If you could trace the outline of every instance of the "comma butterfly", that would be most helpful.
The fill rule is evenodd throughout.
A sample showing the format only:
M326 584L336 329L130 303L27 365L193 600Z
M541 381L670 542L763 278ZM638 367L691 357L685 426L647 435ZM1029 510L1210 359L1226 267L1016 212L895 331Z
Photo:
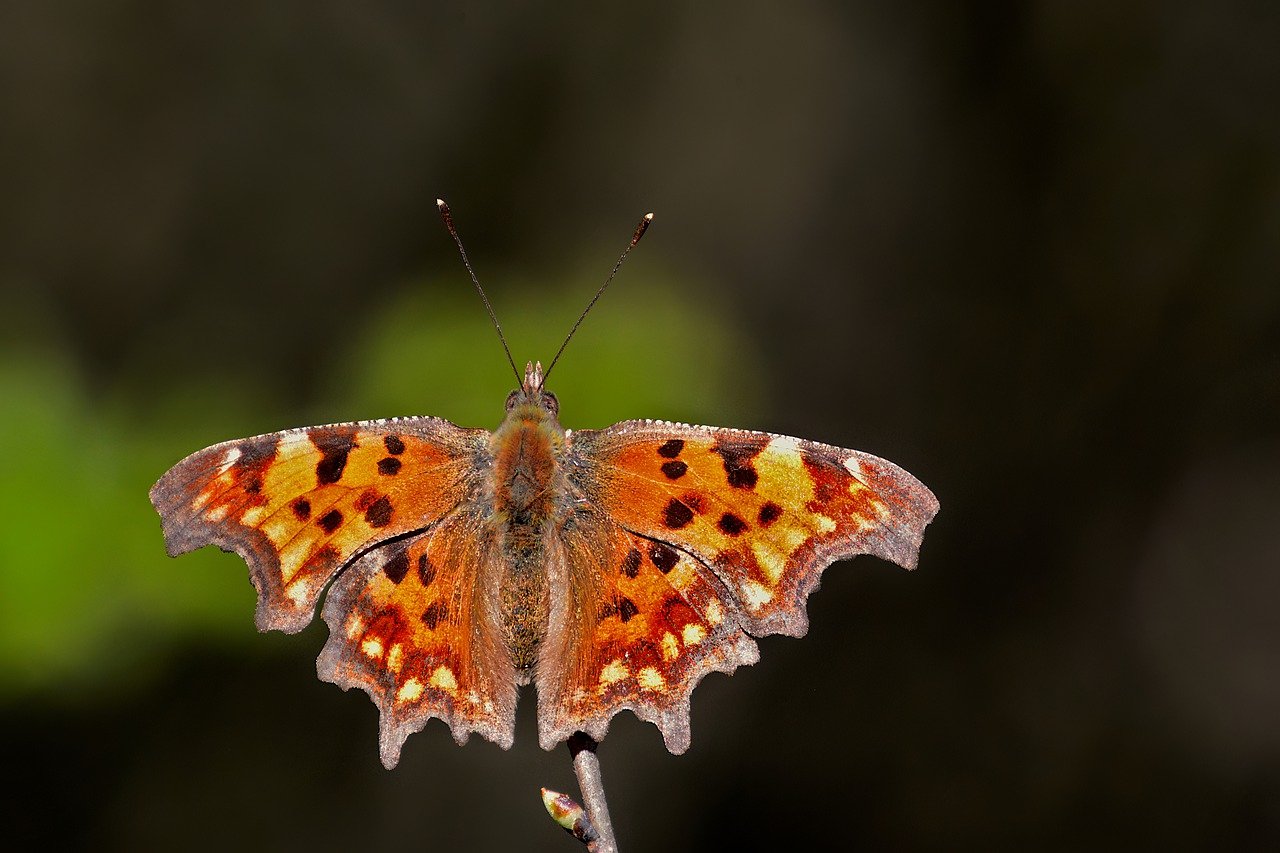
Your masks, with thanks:
M535 683L540 744L549 750L578 730L601 740L613 715L626 708L657 726L672 754L690 746L690 694L703 675L757 662L755 636L806 633L805 601L829 563L866 552L913 569L925 528L939 507L931 491L899 466L866 453L769 433L651 421L625 421L597 431L562 428L541 364L529 364L496 432L461 428L440 418L412 417L301 428L213 445L178 462L150 490L170 556L213 544L244 557L258 595L256 626L293 633L309 625L322 592L330 586L321 613L331 632L316 664L320 679L367 691L379 709L381 759L388 769L397 763L404 740L434 716L448 724L459 744L475 732L505 748L512 745L518 686ZM645 217L622 258L635 246L651 218ZM439 203L451 233L458 240L446 205Z

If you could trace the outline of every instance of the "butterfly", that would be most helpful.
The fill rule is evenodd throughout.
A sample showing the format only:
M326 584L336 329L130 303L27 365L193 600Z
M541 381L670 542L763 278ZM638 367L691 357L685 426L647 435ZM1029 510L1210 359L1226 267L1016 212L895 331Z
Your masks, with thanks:
M924 530L939 509L935 495L902 467L867 453L770 433L644 420L625 421L601 430L567 430L560 424L558 399L544 387L547 369L529 363L496 431L463 428L436 417L409 417L293 429L214 445L182 459L150 491L171 557L211 544L243 557L257 592L256 627L294 634L307 626L326 587L322 615L330 633L316 664L321 680L366 690L380 711L380 755L386 768L395 767L406 739L434 717L445 721L460 744L473 732L506 748L512 744L518 688L535 684L540 745L549 750L579 730L600 741L614 715L624 709L657 726L669 751L681 754L690 744L690 693L704 676L758 661L757 636L807 633L805 603L827 565L865 552L914 569ZM445 203L438 204L471 273ZM613 272L645 231L646 216Z

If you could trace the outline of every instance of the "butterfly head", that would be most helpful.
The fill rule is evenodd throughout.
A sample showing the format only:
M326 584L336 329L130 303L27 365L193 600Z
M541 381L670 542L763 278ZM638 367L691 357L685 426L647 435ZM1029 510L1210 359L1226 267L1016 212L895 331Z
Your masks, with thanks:
M521 406L534 406L547 412L553 416L558 416L558 400L553 393L543 390L544 372L540 362L527 362L521 388L511 391L506 402L506 411L511 412Z

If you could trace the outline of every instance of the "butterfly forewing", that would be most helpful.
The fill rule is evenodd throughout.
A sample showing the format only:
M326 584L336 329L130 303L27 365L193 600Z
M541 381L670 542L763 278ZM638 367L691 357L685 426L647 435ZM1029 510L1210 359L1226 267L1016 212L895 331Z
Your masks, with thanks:
M177 555L211 543L242 555L258 593L257 624L261 630L299 631L311 621L318 598L328 580L349 560L378 543L431 525L476 492L486 466L489 434L482 430L465 430L437 418L408 418L297 429L219 444L193 454L170 469L151 490L151 501L161 516L168 554Z
M924 529L939 508L935 496L914 477L890 462L861 452L765 433L632 420L603 430L572 432L572 455L582 463L571 467L571 478L586 500L626 530L685 551L710 568L729 592L726 608L742 613L743 625L753 635L780 633L800 636L807 630L804 599L817 586L822 570L834 561L867 552L913 569Z

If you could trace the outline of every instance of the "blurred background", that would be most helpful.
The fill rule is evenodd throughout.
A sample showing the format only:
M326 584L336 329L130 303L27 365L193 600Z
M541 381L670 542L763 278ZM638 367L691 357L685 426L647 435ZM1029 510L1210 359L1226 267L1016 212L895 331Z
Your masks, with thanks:
M445 196L519 360L549 357L647 210L655 225L558 365L552 384L574 429L650 417L764 429L866 450L899 462L933 488L943 504L913 575L867 556L832 568L811 600L808 638L765 638L758 666L707 679L693 695L693 749L673 758L653 727L619 716L600 752L623 850L1037 847L1265 848L1280 841L1280 93L1280 6L1180 3L1012 2L564 5L516 3L4 4L0 11L0 754L12 789L0 802L0 823L21 848L580 850L541 813L539 785L577 792L566 751L537 748L532 692L525 692L512 751L476 739L459 749L438 721L410 740L394 773L378 764L374 705L315 679L322 623L297 636L257 635L244 563L213 549L169 561L146 490L179 457L220 440L307 424L418 413L493 428L514 380L434 207Z

